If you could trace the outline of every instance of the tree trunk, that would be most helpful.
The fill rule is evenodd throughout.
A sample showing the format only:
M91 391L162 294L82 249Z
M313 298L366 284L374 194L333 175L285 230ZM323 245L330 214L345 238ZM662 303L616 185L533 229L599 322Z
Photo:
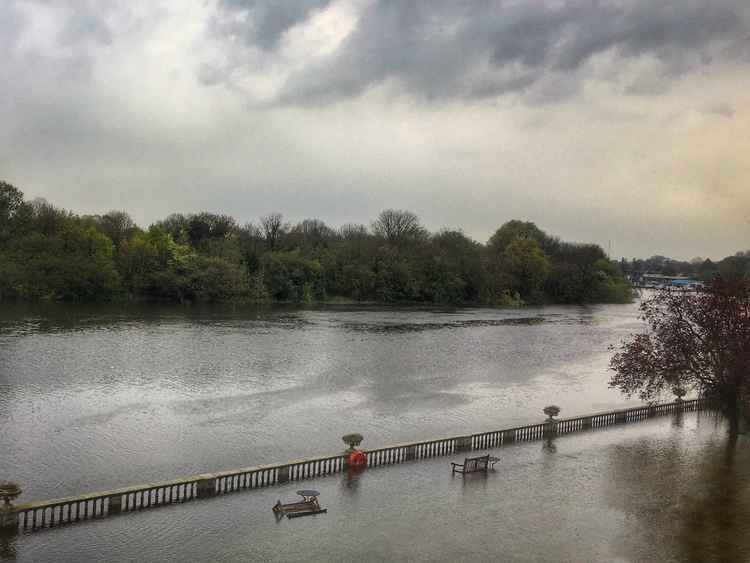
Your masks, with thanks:
M735 409L727 414L729 425L729 431L730 435L735 436L739 433L739 418Z
M735 436L740 432L741 414L740 402L735 394L732 394L725 397L724 402L724 414L728 421L729 425L729 432L731 436Z

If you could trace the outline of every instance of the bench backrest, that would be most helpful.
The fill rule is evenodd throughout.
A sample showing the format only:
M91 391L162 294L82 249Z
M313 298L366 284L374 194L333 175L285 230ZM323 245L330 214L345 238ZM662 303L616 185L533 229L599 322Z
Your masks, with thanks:
M464 469L469 471L481 469L486 469L489 461L489 453L488 455L469 458L465 458L464 463Z

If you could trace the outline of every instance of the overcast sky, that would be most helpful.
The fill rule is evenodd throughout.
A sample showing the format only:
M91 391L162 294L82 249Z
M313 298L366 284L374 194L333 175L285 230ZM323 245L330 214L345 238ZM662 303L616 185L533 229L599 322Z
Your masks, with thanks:
M336 226L348 221L368 223L384 208L405 208L417 213L428 228L457 227L483 243L501 223L513 218L528 220L567 240L597 242L616 256L722 257L750 247L750 8L748 0L207 0L1 0L0 13L0 177L22 189L28 198L40 197L83 214L124 208L143 226L174 212L214 211L231 214L242 223L276 210L292 221L314 216Z

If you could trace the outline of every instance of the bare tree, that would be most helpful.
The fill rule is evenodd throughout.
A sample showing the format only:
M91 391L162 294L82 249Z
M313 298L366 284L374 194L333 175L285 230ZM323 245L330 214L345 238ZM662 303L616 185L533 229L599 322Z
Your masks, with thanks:
M24 201L23 192L14 186L1 180L0 183L0 242L10 237L11 229L10 225L11 221L23 204Z
M10 220L23 202L23 192L14 186L1 180L0 182L0 218L4 221Z
M108 235L117 248L123 243L122 242L130 238L137 228L134 222L128 213L124 211L112 210L101 217L100 222L100 227L103 232Z
M36 198L30 202L34 224L36 228L46 236L50 236L60 230L65 223L73 217L73 213L69 211L56 207L43 198Z
M336 238L338 233L326 225L322 220L316 219L306 219L293 227L291 231L299 240L299 244L305 245L309 247L323 246L326 242Z
M202 212L197 214L192 214L187 217L187 234L192 245L197 248L202 242L208 239L225 239L236 233L238 228L236 221L233 217L226 215L207 212Z
M347 223L340 227L338 231L339 236L346 244L344 245L352 250L353 254L353 258L360 258L362 254L363 248L371 237L366 226L361 224L351 223Z
M259 243L265 238L263 232L258 226L251 222L247 222L239 230L239 237L241 244L256 253L259 249Z
M341 226L339 230L339 235L345 240L358 240L366 238L369 234L366 226L361 224L352 223L348 223Z
M273 251L278 243L279 239L288 229L288 224L283 222L283 215L279 213L272 213L260 217L260 226L263 232L269 250Z
M184 215L180 213L172 213L162 220L155 223L155 225L163 228L171 236L174 241L183 243L188 241L188 233L189 219Z
M387 209L382 211L372 225L373 232L377 235L398 246L407 240L421 238L426 235L426 231L415 214L404 210Z

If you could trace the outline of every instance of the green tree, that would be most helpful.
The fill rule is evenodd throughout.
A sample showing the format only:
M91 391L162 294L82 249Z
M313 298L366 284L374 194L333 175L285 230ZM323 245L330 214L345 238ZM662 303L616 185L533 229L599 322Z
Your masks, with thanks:
M538 243L540 248L548 238L547 235L532 222L527 222L516 220L512 220L505 223L499 228L495 232L490 238L487 245L491 251L498 255L504 252L508 245L517 239L526 239L534 241Z
M104 301L116 299L121 289L119 276L115 267L113 245L107 236L93 228L84 228L72 221L60 228L60 232L50 237L37 232L16 241L10 250L10 258L17 265L13 293L20 297L31 300L58 300L82 302L87 301Z
M264 278L267 284L269 294L275 299L280 301L309 302L325 298L325 292L321 264L316 260L306 260L298 249L293 251L281 251L269 253L264 256L263 264Z
M479 302L483 293L486 282L482 261L482 245L471 239L459 230L442 230L431 237L430 244L424 251L427 255L422 259L426 264L425 270L427 297L428 301L454 303Z
M188 295L190 300L202 302L221 302L237 300L247 291L247 278L239 266L221 258L200 256L192 256L187 267Z
M546 279L550 269L549 261L536 240L529 238L517 238L506 246L503 255L503 260L512 279L512 289L520 294L524 299L541 300L540 289Z
M545 291L555 302L566 303L578 303L607 301L607 274L601 270L602 264L609 271L611 262L606 258L606 254L598 245L590 244L581 244L561 243L556 247L556 252L552 257L552 268L545 287ZM618 284L630 285L618 274Z
M375 294L377 299L384 302L417 301L420 297L420 285L411 262L401 258L395 250L379 257L374 267L375 281Z

